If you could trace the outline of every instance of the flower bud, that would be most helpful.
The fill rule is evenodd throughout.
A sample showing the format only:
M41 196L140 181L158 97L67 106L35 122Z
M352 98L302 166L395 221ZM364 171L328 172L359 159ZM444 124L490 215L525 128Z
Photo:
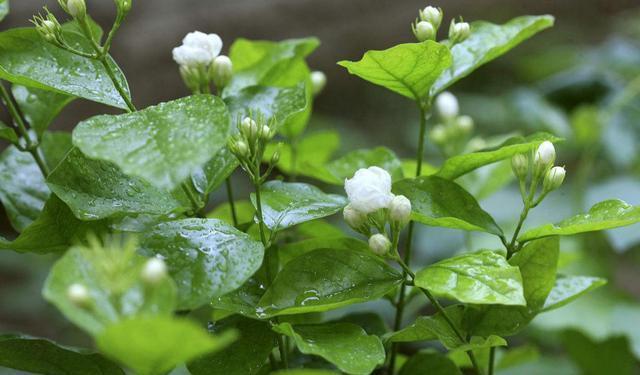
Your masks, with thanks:
M87 10L85 0L67 0L66 5L66 10L73 18L83 19L86 15Z
M419 42L422 42L428 40L434 40L436 35L436 30L432 24L426 21L419 21L413 28L414 35Z
M280 152L280 151L275 151L272 156L270 160L270 164L273 165L277 165L277 164L280 160L281 155Z
M527 177L529 165L529 161L527 156L523 154L517 154L512 157L511 163L513 171L516 176L520 179L524 179Z
M310 76L312 88L313 95L316 96L322 92L325 87L327 82L327 78L325 74L321 71L313 71Z
M263 125L261 129L260 136L261 139L265 141L272 139L275 134L274 130L267 125Z
M367 215L355 209L351 205L347 205L343 211L343 216L345 221L349 226L355 230L357 230L363 225L367 222Z
M459 116L456 120L456 125L460 131L464 134L468 134L472 132L474 127L474 123L473 119L469 116L463 115L465 116Z
M372 252L378 255L382 256L388 253L391 248L392 244L386 236L382 234L373 234L369 239L368 243L370 248Z
M457 98L449 92L445 91L439 95L436 99L436 108L441 118L446 119L451 119L456 117L459 113L459 106Z
M469 24L465 22L461 22L457 23L452 18L449 30L449 39L452 44L456 44L462 42L468 38L471 33Z
M486 146L487 148L487 142L481 137L473 137L468 143L467 147L470 152L473 152L484 149Z
M558 189L562 184L566 175L566 171L564 167L557 166L550 169L545 176L543 188L546 192Z
M534 158L534 162L535 166L538 171L544 171L548 168L555 162L556 154L554 146L550 141L544 141L538 148L535 154Z
M404 225L409 222L412 210L412 206L410 200L406 197L402 195L398 195L393 198L390 204L389 209L389 216L391 220L400 223Z
M249 156L250 151L248 146L245 142L241 140L237 140L234 144L232 151L233 152L238 156L242 157L246 157Z
M150 285L156 285L166 277L167 273L167 268L166 264L162 259L158 258L150 258L145 264L141 272L141 277L144 282Z
M438 145L442 145L446 143L447 139L447 132L445 127L441 124L437 124L431 129L430 133L430 137L433 142Z
M212 80L216 86L220 89L224 88L230 81L232 77L233 73L233 65L228 56L221 55L216 57L211 65L210 70L210 75Z
M69 286L67 290L67 297L72 303L78 307L84 308L89 306L91 302L91 297L89 291L83 284L76 283Z
M49 42L53 42L57 40L59 35L61 34L61 27L59 23L53 14L47 11L46 17L39 16L35 16L31 21L35 26L38 33L40 34L42 38Z
M132 6L132 0L115 0L115 3L117 8L120 12L127 13L131 10Z
M427 22L431 24L436 31L441 24L443 17L443 11L439 8L437 8L432 6L428 6L419 12L420 19Z

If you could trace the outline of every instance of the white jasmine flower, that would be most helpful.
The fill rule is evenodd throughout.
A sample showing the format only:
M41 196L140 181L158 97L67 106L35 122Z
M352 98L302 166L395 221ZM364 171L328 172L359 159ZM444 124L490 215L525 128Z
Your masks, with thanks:
M378 255L382 256L389 252L392 245L389 239L385 235L381 234L373 234L369 239L368 243L370 248L372 252Z
M166 277L167 272L167 268L166 264L162 259L158 258L150 258L145 264L142 269L141 276L143 281L149 284L156 284Z
M75 305L79 307L86 307L90 303L91 299L89 291L83 284L76 283L69 286L67 290L67 298Z
M550 169L546 174L543 186L544 190L549 191L555 190L561 186L566 176L566 171L564 167L557 166Z
M398 195L393 198L390 204L389 209L389 215L391 220L398 222L404 225L409 222L412 210L412 206L410 200L406 197L402 195Z
M210 56L207 51L202 49L183 45L182 46L174 48L172 52L173 54L173 59L181 66L192 68L208 65L211 61Z
M458 116L459 112L459 106L457 98L451 93L446 91L439 95L436 99L436 108L440 116L444 119L450 119Z
M349 204L344 208L343 213L344 219L347 224L352 228L356 230L366 223L367 219L367 215L355 209Z
M353 178L345 180L345 190L348 196L352 208L365 214L371 213L383 208L387 208L393 199L393 195L391 192L391 177L388 172L381 168L375 166L365 169L360 169L354 174Z
M546 168L554 163L556 156L555 148L553 144L549 141L544 141L538 148L535 154L534 163L540 168Z
M206 34L200 31L196 31L191 33L187 34L183 40L183 45L191 47L200 49L208 53L210 62L212 62L219 55L223 45L221 38L216 34Z

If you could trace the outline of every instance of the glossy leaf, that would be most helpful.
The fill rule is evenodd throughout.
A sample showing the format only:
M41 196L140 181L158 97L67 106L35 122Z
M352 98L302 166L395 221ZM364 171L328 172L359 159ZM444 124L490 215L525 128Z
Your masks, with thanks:
M16 84L78 97L127 110L126 104L109 78L105 69L99 61L79 56L58 47L45 41L34 28L18 28L0 32L0 78ZM82 49L88 50L88 41L77 31L74 22L64 25L66 40ZM113 60L109 57L109 64L114 71L116 78L128 93L128 85L124 76Z
M239 224L254 223L255 209L250 201L246 200L234 201L234 206ZM223 220L227 223L232 224L233 220L230 203L226 202L215 208L214 210L207 214L207 218Z
M453 180L476 169L502 160L511 158L515 154L532 152L544 141L558 142L560 139L547 133L537 133L527 137L521 137L521 136L510 138L499 146L467 154L460 155L447 159L436 175L443 178Z
M588 232L610 229L631 225L640 222L640 207L627 204L626 202L619 200L608 200L596 204L585 214L580 214L562 221L556 224L547 224L527 231L518 237L518 242L526 242L538 238L556 235L570 235Z
M481 66L502 55L535 34L553 25L555 19L551 16L546 15L542 16L524 16L515 18L502 25L498 25L481 21L472 23L470 36L464 41L455 45L450 49L453 61L450 67L443 72L431 89L431 94L434 95L442 91Z
M542 307L541 311L549 311L557 309L569 303L583 295L606 284L607 280L598 277L578 276L559 276L555 281L555 285L547 297Z
M279 248L278 252L281 264L285 264L299 256L318 249L327 249L327 248L339 250L362 251L370 251L368 243L358 239L350 237L340 237L328 238L320 236L321 237L308 239L302 241L286 244Z
M386 323L382 316L374 312L355 312L344 316L331 322L338 323L351 323L361 327L367 334L381 337L389 331Z
M321 249L307 253L292 260L279 272L271 286L260 300L258 307L262 314L268 316L296 314L330 310L349 305L379 298L392 290L402 282L402 275L377 256L366 252L326 249Z
M141 240L142 251L149 256L160 256L168 265L170 274L178 286L179 308L187 310L199 307L218 297L233 291L243 285L261 266L264 254L264 249L261 243L253 240L246 234L241 232L225 222L214 219L198 219L194 218L161 223L142 235Z
M213 308L226 313L240 314L247 317L255 319L263 319L265 316L261 309L257 307L266 290L265 285L255 277L248 280L245 284L238 289L221 297L214 299L211 304Z
M423 351L414 355L404 364L399 373L401 375L419 375L423 374L438 375L462 375L462 373L453 361L442 354L434 351Z
M401 180L393 185L393 193L405 195L411 201L413 210L412 219L426 225L446 227L471 231L481 231L501 236L502 231L491 216L481 208L476 199L456 183L439 177L430 176Z
M192 175L192 181L195 188L202 194L208 194L213 192L224 183L227 178L229 178L239 165L238 159L231 153L227 147L223 147L217 152L215 156L208 161L203 167L197 168Z
M235 329L238 333L238 339L223 350L198 358L188 365L189 372L194 375L251 375L259 373L276 343L276 335L272 330L269 323L248 319L234 319L231 323L218 325L216 332L220 330Z
M399 331L392 333L386 337L386 341L391 342L413 342L439 340L446 348L451 349L459 347L465 343L457 336L442 314L438 313L432 316L419 316L414 323ZM445 308L447 315L455 325L459 332L464 333L463 324L464 310L464 306L460 305L453 305Z
M113 375L124 375L124 371L101 355L87 350L61 346L49 340L26 336L8 335L1 335L0 340L0 367L3 367L33 373L55 375L83 375L90 374Z
M452 63L452 57L448 47L433 41L426 41L421 43L410 43L397 45L386 50L366 52L361 60L356 62L348 61L342 61L338 64L348 69L349 73L356 75L363 79L417 101L424 101L429 98L432 87L438 78Z
M142 177L158 187L169 189L175 187L208 161L226 145L229 128L229 115L223 101L215 96L197 95L161 104L136 112L117 116L109 115L97 116L82 122L74 129L73 142L88 157L113 162L127 175Z
M112 324L128 317L140 315L160 315L169 316L173 313L175 306L175 286L170 278L166 278L152 288L146 287L138 276L147 260L143 256L134 255L130 260L130 268L126 275L122 275L118 283L123 292L117 296L113 296L112 289L115 283L102 272L104 265L99 262L101 258L91 254L97 250L76 246L67 251L53 266L43 288L43 296L63 313L67 319L93 335L97 335ZM67 296L68 287L76 283L80 283L88 289L91 297L92 308L85 308L73 303Z
M401 180L403 176L402 164L393 151L385 147L378 147L373 149L365 149L353 151L342 157L328 163L322 167L308 168L302 174L309 176L330 184L337 185L343 185L346 178L352 178L356 171L362 168L367 168L371 166L377 166L384 169L390 173L393 181Z
M189 321L168 317L140 317L119 322L108 326L96 339L98 348L106 355L120 362L140 375L160 375L168 372L178 365L205 354L220 350L235 340L235 333L231 332L218 336L209 335L206 330Z
M12 85L12 91L13 95L25 118L31 127L40 135L48 128L51 123L64 107L68 105L74 98L70 96L51 91L44 90L17 85Z
M181 209L180 204L166 191L156 188L147 182L139 178L129 177L122 173L116 166L109 162L89 159L81 153L78 149L74 148L50 175L47 179L47 184L52 191L71 208L75 216L82 220L98 220L106 218L143 214L156 215L165 215Z
M503 256L493 251L484 250L480 252L464 254L438 262L425 268L416 274L415 285L430 291L435 295L450 298L464 303L481 304L526 305L523 293L522 278L518 268L510 265Z
M14 129L10 127L1 121L0 122L0 138L1 140L5 140L9 142L14 144L17 143L19 138L17 134Z
M262 201L263 220L268 228L273 231L277 231L305 222L332 215L346 206L347 202L345 197L338 195L330 194L326 194L316 187L311 185L300 183L287 183L279 181L271 181L262 185L261 189ZM255 194L251 194L251 200L257 208Z
M356 325L348 323L327 323L315 325L296 325L295 327L288 323L282 323L274 327L275 331L290 337L302 353L320 356L334 364L342 371L348 374L370 374L379 365L383 364L385 359L385 350L378 336L369 335L361 328Z

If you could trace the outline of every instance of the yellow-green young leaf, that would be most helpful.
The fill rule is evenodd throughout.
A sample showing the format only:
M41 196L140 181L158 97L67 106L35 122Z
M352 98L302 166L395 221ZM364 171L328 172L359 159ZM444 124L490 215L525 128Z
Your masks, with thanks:
M454 61L449 68L443 72L431 89L431 94L435 95L483 65L502 55L535 34L553 25L554 17L547 15L541 16L524 16L515 18L502 25L498 25L481 21L471 23L471 34L466 40L453 46L450 50Z
M319 249L300 256L289 262L278 274L273 283L258 303L258 309L264 317L280 315L299 314L311 312L326 311L357 303L373 300L381 297L399 285L403 279L402 274L390 266L379 257L367 252L357 251L326 249Z
M269 323L251 319L241 318L231 318L221 323L216 324L216 332L232 329L238 331L238 339L227 347L220 351L200 357L188 364L189 372L193 375L253 375L259 373L276 344L276 335L271 328Z
M562 307L583 295L606 284L607 280L598 277L578 276L573 276L569 275L565 276L559 275L555 281L555 285L547 297L542 307L541 312L551 311Z
M124 375L124 371L101 355L88 350L61 346L49 340L21 335L0 335L0 366L7 368L31 373L57 375L83 375L90 374L113 375Z
M518 237L518 242L526 242L538 238L557 235L570 235L588 232L610 229L631 225L640 222L640 207L636 206L630 205L623 201L614 199L601 202L596 204L585 214L580 214L562 221L556 224L547 224L527 231Z
M127 274L122 276L117 280L112 280L103 272L104 266L100 261L105 259L92 253L98 250L77 246L67 251L53 266L43 288L43 296L63 313L67 319L94 336L99 334L110 325L128 317L140 315L157 315L170 316L175 308L176 288L172 280L167 277L154 286L147 286L140 280L140 274L147 258L135 254L131 257ZM88 289L90 298L90 307L78 305L69 299L68 294L69 287L74 284L80 284ZM112 293L116 284L122 289L122 293L116 297Z
M43 90L31 87L27 87L19 85L12 85L12 91L13 95L25 118L31 127L40 135L48 128L51 123L64 107L74 100L74 97L56 92Z
M261 194L263 219L267 227L273 231L278 231L298 224L332 215L344 208L348 202L345 197L333 194L326 194L314 186L302 183L287 183L279 181L270 181L261 186ZM253 205L257 207L256 195L252 193L251 198Z
M383 364L385 359L385 351L381 341L377 336L369 335L360 327L354 324L346 323L328 323L313 325L296 325L295 327L288 323L282 323L272 328L277 332L292 338L294 343L302 353L320 356L335 365L342 371L348 374L363 375L370 374L379 365Z
M421 288L430 290L434 295L453 299L464 303L479 304L527 305L523 293L522 277L518 268L510 265L503 256L493 251L486 250L478 252L465 254L444 260L427 267L416 274L415 285Z
M426 350L418 353L412 356L403 366L400 371L400 375L420 375L424 374L437 375L462 375L462 373L451 359L442 354L432 350Z
M548 133L537 133L527 137L521 137L521 136L510 138L499 146L467 154L460 155L447 159L436 175L443 178L453 180L480 167L510 158L516 154L523 153L527 154L537 148L542 142L546 141L557 142L562 140Z
M363 79L388 89L416 101L424 101L428 100L433 85L445 70L451 66L452 62L451 52L445 45L432 41L426 41L421 43L410 43L397 45L386 50L366 52L360 61L355 62L349 61L340 61L338 64L348 69L350 73L358 76Z
M242 286L261 266L264 254L263 244L253 240L246 234L236 229L231 225L216 219L201 219L193 218L157 224L141 236L141 251L148 256L160 256L167 263L170 273L178 287L178 308L184 310L195 309Z
M142 214L157 215L167 215L171 213L186 210L181 208L180 203L173 198L170 193L157 188L142 179L125 175L116 166L109 162L90 159L81 153L77 148L73 148L59 165L47 178L47 185L60 199L64 201L78 218L85 221Z
M6 16L9 12L9 0L0 0L0 21L2 21Z
M106 160L115 164L127 175L141 177L158 187L170 189L175 187L208 161L226 145L229 129L229 114L223 101L217 97L209 95L197 95L157 105L137 112L115 116L111 115L96 116L80 123L73 132L73 144L90 158Z
M220 350L232 343L236 337L236 333L232 331L216 336L208 334L206 330L187 320L183 320L170 317L152 317L148 316L129 319L109 325L96 339L97 346L106 355L123 364L140 375L158 375L165 374L178 365L189 361L202 355Z
M340 147L340 135L335 131L318 131L305 136L298 141L295 148L295 158L292 147L289 143L279 146L272 143L268 145L265 154L265 160L269 160L277 149L280 153L280 159L277 165L278 170L290 175L305 175L310 170L314 170L326 164L334 153ZM317 146L322 144L322 148Z
M428 176L411 179L405 179L395 183L393 187L393 193L405 195L412 202L412 219L426 225L445 227L470 231L481 231L501 236L503 232L491 216L483 210L473 196L456 183L436 176Z
M45 41L38 33L35 28L18 28L0 32L0 78L16 84L78 97L119 108L126 109L127 105L116 89L109 77L106 70L99 61L79 56L58 47ZM89 43L80 33L74 21L63 25L65 39L76 48L90 52ZM116 79L130 97L127 83L123 73L109 56L108 63L115 72ZM96 36L101 35L101 30L92 22L92 27Z

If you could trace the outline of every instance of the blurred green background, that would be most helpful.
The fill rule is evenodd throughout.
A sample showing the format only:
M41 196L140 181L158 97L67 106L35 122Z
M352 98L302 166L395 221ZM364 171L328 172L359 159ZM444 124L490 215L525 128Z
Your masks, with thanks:
M398 43L414 41L409 25L419 8L429 5L441 6L445 12L445 26L451 16L462 15L467 22L482 19L498 23L523 14L553 14L557 24L505 56L491 63L451 89L461 101L461 112L475 119L475 136L490 145L505 134L551 131L567 140L558 146L558 163L567 165L568 181L531 214L526 226L559 220L589 208L593 203L609 198L620 198L631 204L640 205L640 3L636 0L567 0L563 1L465 0L450 1L336 0L315 1L307 0L134 0L134 9L115 42L113 54L128 77L137 106L141 107L187 95L170 54L186 33L193 30L218 33L225 41L224 53L235 38L278 39L316 35L323 44L309 59L310 67L326 72L329 84L315 102L315 112L307 133L325 129L338 130L343 137L338 155L354 148L387 145L404 159L414 156L418 122L415 106L406 99L353 77L334 63L341 59L358 59L367 49L383 49ZM501 369L499 373L526 374L639 374L640 341L640 225L597 234L562 239L561 272L607 277L609 285L559 310L539 316L523 334L510 339L510 348L517 348L513 366ZM39 291L53 258L5 253L0 253L0 332L21 332L58 339L67 344L87 344L88 340L41 299ZM518 189L509 179L509 165L500 164L484 169L464 183L472 192L490 178L504 182L502 191L483 191L481 203L505 228L513 228L521 207ZM415 265L425 264L470 248L496 247L494 242L482 234L467 236L455 231L431 228L419 230ZM53 130L70 130L80 120L97 113L114 112L99 105L75 100L54 123ZM1 24L0 29L28 25L28 19L44 5L57 10L56 1L12 0L12 14ZM115 10L112 1L88 0L90 12L102 25L108 25ZM442 159L434 144L427 145L429 163L437 165ZM391 314L390 307L382 303L357 306L358 311L375 309ZM15 236L3 213L0 220L0 235ZM239 175L235 184L240 185L244 179ZM225 197L220 194L211 206Z

